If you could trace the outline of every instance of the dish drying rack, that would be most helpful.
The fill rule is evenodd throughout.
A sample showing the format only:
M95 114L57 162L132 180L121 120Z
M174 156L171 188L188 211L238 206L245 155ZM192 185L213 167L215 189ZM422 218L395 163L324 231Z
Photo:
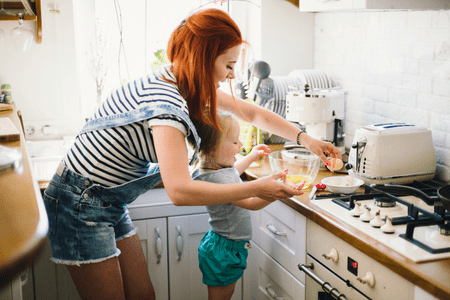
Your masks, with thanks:
M282 117L286 119L286 93L292 88L299 89L303 89L307 83L310 90L315 90L335 88L338 86L333 79L327 75L324 71L315 69L306 69L302 70L294 70L287 76L271 76L261 80L259 87L255 92L255 103L272 111ZM269 134L269 138L265 140L265 144L282 144L288 140L273 134ZM236 91L237 95L245 99L247 95L246 85L241 83L237 85Z

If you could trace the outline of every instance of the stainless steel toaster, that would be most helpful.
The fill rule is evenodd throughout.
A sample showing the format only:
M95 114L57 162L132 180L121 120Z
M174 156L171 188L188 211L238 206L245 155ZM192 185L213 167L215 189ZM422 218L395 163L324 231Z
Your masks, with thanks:
M391 183L404 184L413 182L414 180L421 181L431 180L435 176L436 170L436 155L432 139L432 135L430 130L422 126L409 123L379 123L361 127L356 130L349 156L347 167L349 174L354 177L362 179L366 184L382 184Z

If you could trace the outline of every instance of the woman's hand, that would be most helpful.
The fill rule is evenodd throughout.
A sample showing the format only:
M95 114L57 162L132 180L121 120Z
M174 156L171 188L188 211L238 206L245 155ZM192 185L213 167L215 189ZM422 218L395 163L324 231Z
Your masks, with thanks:
M333 158L337 158L342 159L341 154L341 152L331 143L318 140L311 137L306 134L302 134L301 137L301 144L307 149L315 154L325 163L326 163L328 159L326 155L330 155Z
M303 194L302 190L303 186L302 184L296 185L291 185L286 182L286 172L280 172L275 174L255 180L253 181L259 185L259 192L258 197L271 202Z

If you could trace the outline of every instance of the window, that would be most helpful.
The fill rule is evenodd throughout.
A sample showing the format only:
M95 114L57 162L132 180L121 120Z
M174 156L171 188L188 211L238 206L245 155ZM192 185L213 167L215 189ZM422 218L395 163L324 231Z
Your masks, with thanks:
M79 50L79 76L82 87L82 102L83 115L90 117L97 106L110 92L124 82L130 81L149 73L157 60L155 53L165 50L171 33L182 20L195 10L214 7L229 12L231 16L236 15L235 19L244 34L244 38L248 40L244 31L252 24L251 28L260 27L257 23L249 22L245 9L249 7L259 9L258 5L241 1L226 2L222 4L204 0L96 0L90 5L77 8L80 16L77 20L80 33L78 38ZM97 99L97 103L92 100Z

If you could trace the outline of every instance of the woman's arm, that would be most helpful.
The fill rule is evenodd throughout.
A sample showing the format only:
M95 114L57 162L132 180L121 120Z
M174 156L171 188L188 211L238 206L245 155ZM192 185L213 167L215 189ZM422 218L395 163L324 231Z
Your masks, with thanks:
M297 136L300 131L301 130L280 116L258 105L236 98L236 103L233 99L230 95L218 89L217 92L217 96L219 108L232 112L240 119L268 132L278 135L292 141L297 142ZM330 143L317 140L304 133L300 134L300 143L309 150L314 153L325 163L328 158L323 154L326 153L333 157L341 159L341 154L339 150Z
M250 210L259 210L267 206L272 202L256 197L253 197L249 198L233 202L232 204L239 207Z
M188 155L188 151L184 135L181 131L173 127L167 126L153 126L152 130L154 143L163 182L167 192L174 205L210 205L228 203L252 197L259 197L268 201L273 201L302 194L300 190L296 190L293 186L277 181L284 176L282 172L256 180L244 183L228 184L218 184L201 181L195 181L191 179L188 164L189 160ZM234 193L229 193L231 189Z

